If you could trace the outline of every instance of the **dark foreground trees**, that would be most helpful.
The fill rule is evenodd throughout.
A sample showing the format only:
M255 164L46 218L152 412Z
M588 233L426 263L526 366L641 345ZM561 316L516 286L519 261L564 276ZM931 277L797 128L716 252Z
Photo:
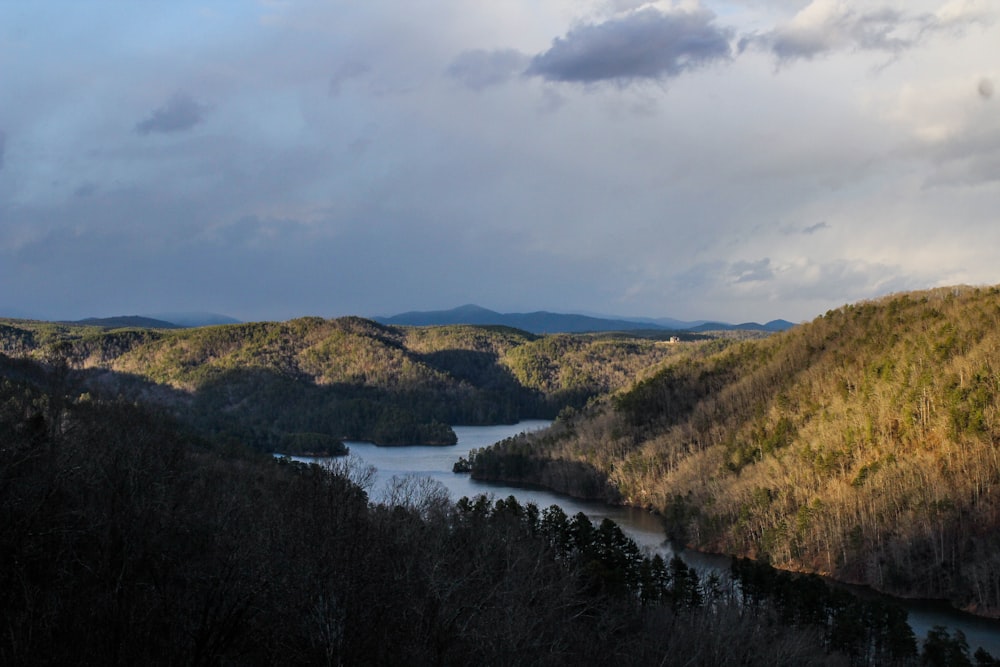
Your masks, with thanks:
M220 451L182 433L168 420L124 402L107 403L85 397L56 401L36 368L13 369L0 358L0 574L0 665L97 664L537 665L632 664L756 665L873 664L874 655L915 665L915 652L893 652L869 637L833 634L830 613L798 609L790 616L776 588L701 580L681 562L646 556L610 521L595 526L584 516L482 497L451 504L433 487L407 479L398 482L388 503L371 504L365 490L367 471L342 462L332 469L257 456L237 447ZM946 656L955 647L940 637Z

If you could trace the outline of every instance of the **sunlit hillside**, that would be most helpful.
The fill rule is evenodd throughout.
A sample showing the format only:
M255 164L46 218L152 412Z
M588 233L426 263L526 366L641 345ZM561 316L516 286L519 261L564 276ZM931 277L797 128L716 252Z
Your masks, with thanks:
M449 444L455 440L450 425L512 423L525 418L550 418L566 407L581 407L594 397L621 388L678 351L667 342L612 335L574 335L540 336L504 327L466 326L424 327L386 326L354 316L336 319L304 318L289 321L236 324L182 330L116 329L20 321L0 322L0 353L64 365L81 393L92 391L112 396L121 394L169 407L202 431L255 444L258 448L301 451L295 442L352 439L372 440L384 444Z
M753 556L785 568L822 572L899 594L946 598L981 612L1000 613L1000 410L1000 290L962 287L895 295L830 311L814 321L765 340L733 344L713 354L681 355L652 377L537 436L506 442L478 457L474 474L548 484L575 492L572 471L591 477L588 487L614 499L662 511L672 536L700 549Z

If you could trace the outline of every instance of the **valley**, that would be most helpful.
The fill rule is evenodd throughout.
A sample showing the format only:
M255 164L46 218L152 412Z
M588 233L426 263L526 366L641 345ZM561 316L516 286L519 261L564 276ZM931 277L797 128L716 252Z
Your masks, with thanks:
M854 602L829 588L822 612L794 606L817 574L902 597L941 600L984 617L1000 616L1000 568L997 563L1000 414L1000 289L960 287L894 295L833 310L813 321L767 336L656 336L621 333L541 335L494 325L398 326L353 317L231 324L190 329L114 328L17 320L0 321L0 365L5 391L4 506L28 545L32 519L20 514L30 479L110 446L101 474L121 485L150 465L167 466L180 455L195 477L233 465L255 476L278 464L295 476L306 471L270 457L271 453L338 457L315 475L359 490L366 499L343 520L369 522L382 511L408 511L419 525L444 527L464 515L494 527L517 518L524 539L546 529L558 567L596 567L588 558L616 558L637 548L625 534L594 532L609 544L592 546L583 519L542 514L515 500L463 499L457 514L431 484L401 478L390 494L369 498L371 474L344 456L352 447L381 449L436 446L447 457L461 425L512 424L525 419L553 420L550 427L465 449L473 480L543 488L583 500L654 511L664 525L663 537L694 550L733 556L736 586L727 594L679 565L641 561L602 561L600 578L578 580L591 594L639 603L644 624L666 604L700 616L708 599L787 617L790 632L820 632L827 656L863 649L850 664L875 664L891 653L900 664L936 642L962 653L960 637L937 633L912 649L895 611L874 621L882 602ZM847 614L871 616L872 633L843 636ZM782 643L790 665L806 655ZM129 448L152 437L156 443L142 453ZM62 526L43 501L41 518ZM757 577L769 584L748 599ZM59 476L39 488L63 489ZM147 520L159 521L156 505L147 507ZM431 555L414 550L414 568ZM642 579L662 571L662 585ZM133 489L121 502L147 497ZM772 599L784 586L794 597ZM172 476L162 492L176 493ZM15 576L30 576L11 561Z

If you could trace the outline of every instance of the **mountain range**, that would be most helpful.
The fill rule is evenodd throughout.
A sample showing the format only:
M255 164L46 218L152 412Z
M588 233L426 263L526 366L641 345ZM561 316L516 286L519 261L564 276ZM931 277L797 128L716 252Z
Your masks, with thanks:
M764 324L753 322L733 324L700 320L688 322L666 318L658 319L608 318L578 314L569 314L541 311L526 313L501 313L475 305L470 304L449 310L435 311L412 311L386 317L374 317L376 321L390 325L423 326L451 325L455 324L508 326L537 334L556 333L575 333L654 330L659 331L683 331L698 332L728 330L745 330L775 332L787 330L795 324L785 320L774 320Z
M228 324L238 324L242 321L227 316L214 313L193 312L189 313L165 313L150 315L137 315L97 318L93 317L80 320L62 322L65 324L102 327L106 329L129 328L169 329L190 328Z
M563 333L631 332L645 331L702 333L716 331L748 331L774 333L793 328L794 323L783 319L773 320L766 323L748 322L736 324L704 320L686 321L669 318L629 318L544 311L536 311L525 313L502 313L471 304L447 310L429 311L411 311L389 316L377 316L370 318L382 324L409 326L473 325L488 326L505 326L536 334ZM109 317L93 317L77 320L60 320L61 324L92 326L108 329L125 328L176 329L242 323L237 319L216 313L200 312L171 312L139 315L124 315ZM32 320L39 319L20 312L1 311L7 317Z

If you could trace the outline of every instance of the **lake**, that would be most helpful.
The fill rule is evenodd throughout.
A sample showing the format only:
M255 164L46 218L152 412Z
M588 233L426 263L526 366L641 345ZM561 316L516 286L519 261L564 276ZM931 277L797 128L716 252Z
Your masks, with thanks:
M551 422L543 420L527 420L514 425L482 426L454 426L459 442L453 446L419 446L383 447L365 442L347 441L351 455L376 468L376 477L370 492L371 499L377 501L394 477L413 476L431 478L446 488L452 500L484 494L502 498L513 495L522 503L533 502L541 509L558 504L569 517L583 511L595 524L609 517L642 548L661 553L667 560L674 555L658 517L646 510L582 501L548 491L472 480L468 474L454 474L451 467L461 457L467 457L470 449L486 447L498 441L522 432L546 428ZM941 603L904 600L889 598L908 609L910 624L919 640L934 626L942 625L951 629L960 629L966 634L972 652L980 645L996 657L1000 657L1000 621L978 617L957 611ZM691 566L702 572L717 571L728 573L729 561L727 557L699 553L686 550L679 554ZM859 594L879 595L869 590L855 588ZM296 456L297 460L314 460Z
M613 506L598 502L581 501L547 491L472 480L470 475L452 473L452 466L461 457L467 457L471 449L486 447L500 440L522 432L546 428L551 422L542 420L528 420L515 425L485 426L453 426L459 442L453 446L421 446L385 447L366 442L347 441L351 454L377 469L376 480L370 492L372 499L378 502L391 478L410 475L429 478L438 482L447 489L452 500L484 494L504 498L512 494L522 503L534 502L541 509L557 504L570 516L582 511L593 520L599 521L606 517L616 521L638 545L669 550L661 524L657 517L649 512L633 508Z

